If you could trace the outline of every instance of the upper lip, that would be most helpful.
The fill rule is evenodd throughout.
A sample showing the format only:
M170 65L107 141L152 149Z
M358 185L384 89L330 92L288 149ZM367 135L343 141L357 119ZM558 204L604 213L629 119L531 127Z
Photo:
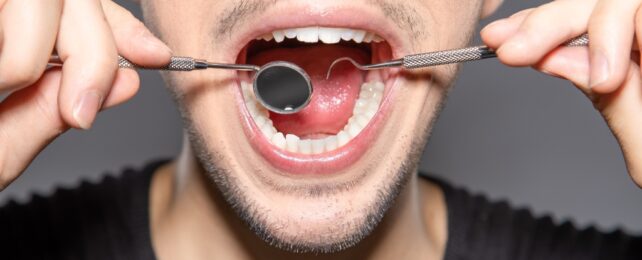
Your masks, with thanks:
M270 8L242 23L236 31L231 36L230 47L225 60L235 61L242 50L249 42L264 34L281 29L315 26L360 29L375 33L383 38L390 46L393 58L402 57L406 51L405 45L400 34L400 29L385 16L380 12L366 8L360 8L352 5L348 6L320 3L313 6L306 4L288 2L287 6L275 6ZM278 19L269 19L269 17L278 17Z

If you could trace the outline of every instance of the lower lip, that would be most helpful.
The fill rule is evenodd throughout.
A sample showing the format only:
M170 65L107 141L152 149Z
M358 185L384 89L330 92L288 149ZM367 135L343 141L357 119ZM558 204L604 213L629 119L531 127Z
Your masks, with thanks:
M365 153L372 144L378 135L381 128L387 117L391 102L394 98L396 80L396 76L391 75L385 82L386 88L382 102L378 111L365 128L358 135L345 145L333 151L313 155L294 153L286 151L275 146L263 135L255 123L247 110L241 91L240 83L237 81L237 92L236 97L239 108L240 116L244 131L254 149L270 164L275 168L287 174L305 175L332 174L340 172L357 162Z

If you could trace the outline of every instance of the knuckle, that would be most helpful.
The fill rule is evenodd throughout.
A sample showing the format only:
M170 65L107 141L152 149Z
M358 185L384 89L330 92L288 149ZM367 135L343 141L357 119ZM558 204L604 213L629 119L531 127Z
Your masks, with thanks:
M34 83L40 78L41 74L38 68L34 67L36 66L31 67L27 65L19 66L14 66L10 68L5 68L0 71L0 88L5 89L15 89L24 87L30 85Z
M89 68L91 73L95 75L100 74L107 72L111 73L117 70L118 66L117 61L118 59L115 51L112 52L108 51L103 54L96 55L95 57L91 58L92 64Z

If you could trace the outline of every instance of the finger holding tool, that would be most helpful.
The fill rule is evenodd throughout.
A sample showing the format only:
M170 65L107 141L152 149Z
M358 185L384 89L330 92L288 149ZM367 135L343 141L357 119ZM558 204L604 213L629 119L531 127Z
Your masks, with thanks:
M66 123L74 128L89 129L94 121L113 85L117 70L117 52L113 35L104 15L100 1L96 0L65 0L56 47L57 52L64 63L62 67L62 79L59 97L60 114Z
M329 68L327 73L326 78L330 77L333 68L339 63L348 61L361 70L373 70L386 68L399 67L406 69L415 69L441 65L474 61L490 58L498 57L495 51L487 46L475 46L459 49L440 51L409 55L402 58L380 63L364 65L360 64L348 57L343 57L334 61ZM589 42L587 33L568 41L563 45L570 47L587 46Z
M12 0L8 1L0 1L0 47L0 92L14 91L28 86L36 82L45 70L48 56L53 50L58 29L62 6L62 1L58 0L45 1L35 0Z
M269 63L261 67L255 65L243 64L212 63L205 60L177 56L171 57L169 63L161 66L140 66L120 56L118 56L118 68L176 71L188 71L210 69L223 69L254 72L253 83L253 87L254 93L260 103L270 111L281 114L289 114L296 113L307 106L311 99L313 89L310 78L305 71L293 63L282 61L277 61ZM49 66L59 66L65 64L58 56L52 55L49 61Z

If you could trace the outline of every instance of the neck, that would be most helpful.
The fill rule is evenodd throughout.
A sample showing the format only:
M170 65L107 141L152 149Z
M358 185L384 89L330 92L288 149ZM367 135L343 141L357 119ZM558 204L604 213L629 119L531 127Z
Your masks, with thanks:
M412 178L374 232L356 246L337 253L317 255L311 254L293 254L270 246L250 231L229 206L200 166L186 142L181 154L175 162L159 169L152 180L151 199L150 203L152 238L156 254L159 259L251 259L258 258L275 259L387 259L395 258L406 259L440 259L445 248L446 234L446 211L442 195L437 187L417 178L416 173Z

